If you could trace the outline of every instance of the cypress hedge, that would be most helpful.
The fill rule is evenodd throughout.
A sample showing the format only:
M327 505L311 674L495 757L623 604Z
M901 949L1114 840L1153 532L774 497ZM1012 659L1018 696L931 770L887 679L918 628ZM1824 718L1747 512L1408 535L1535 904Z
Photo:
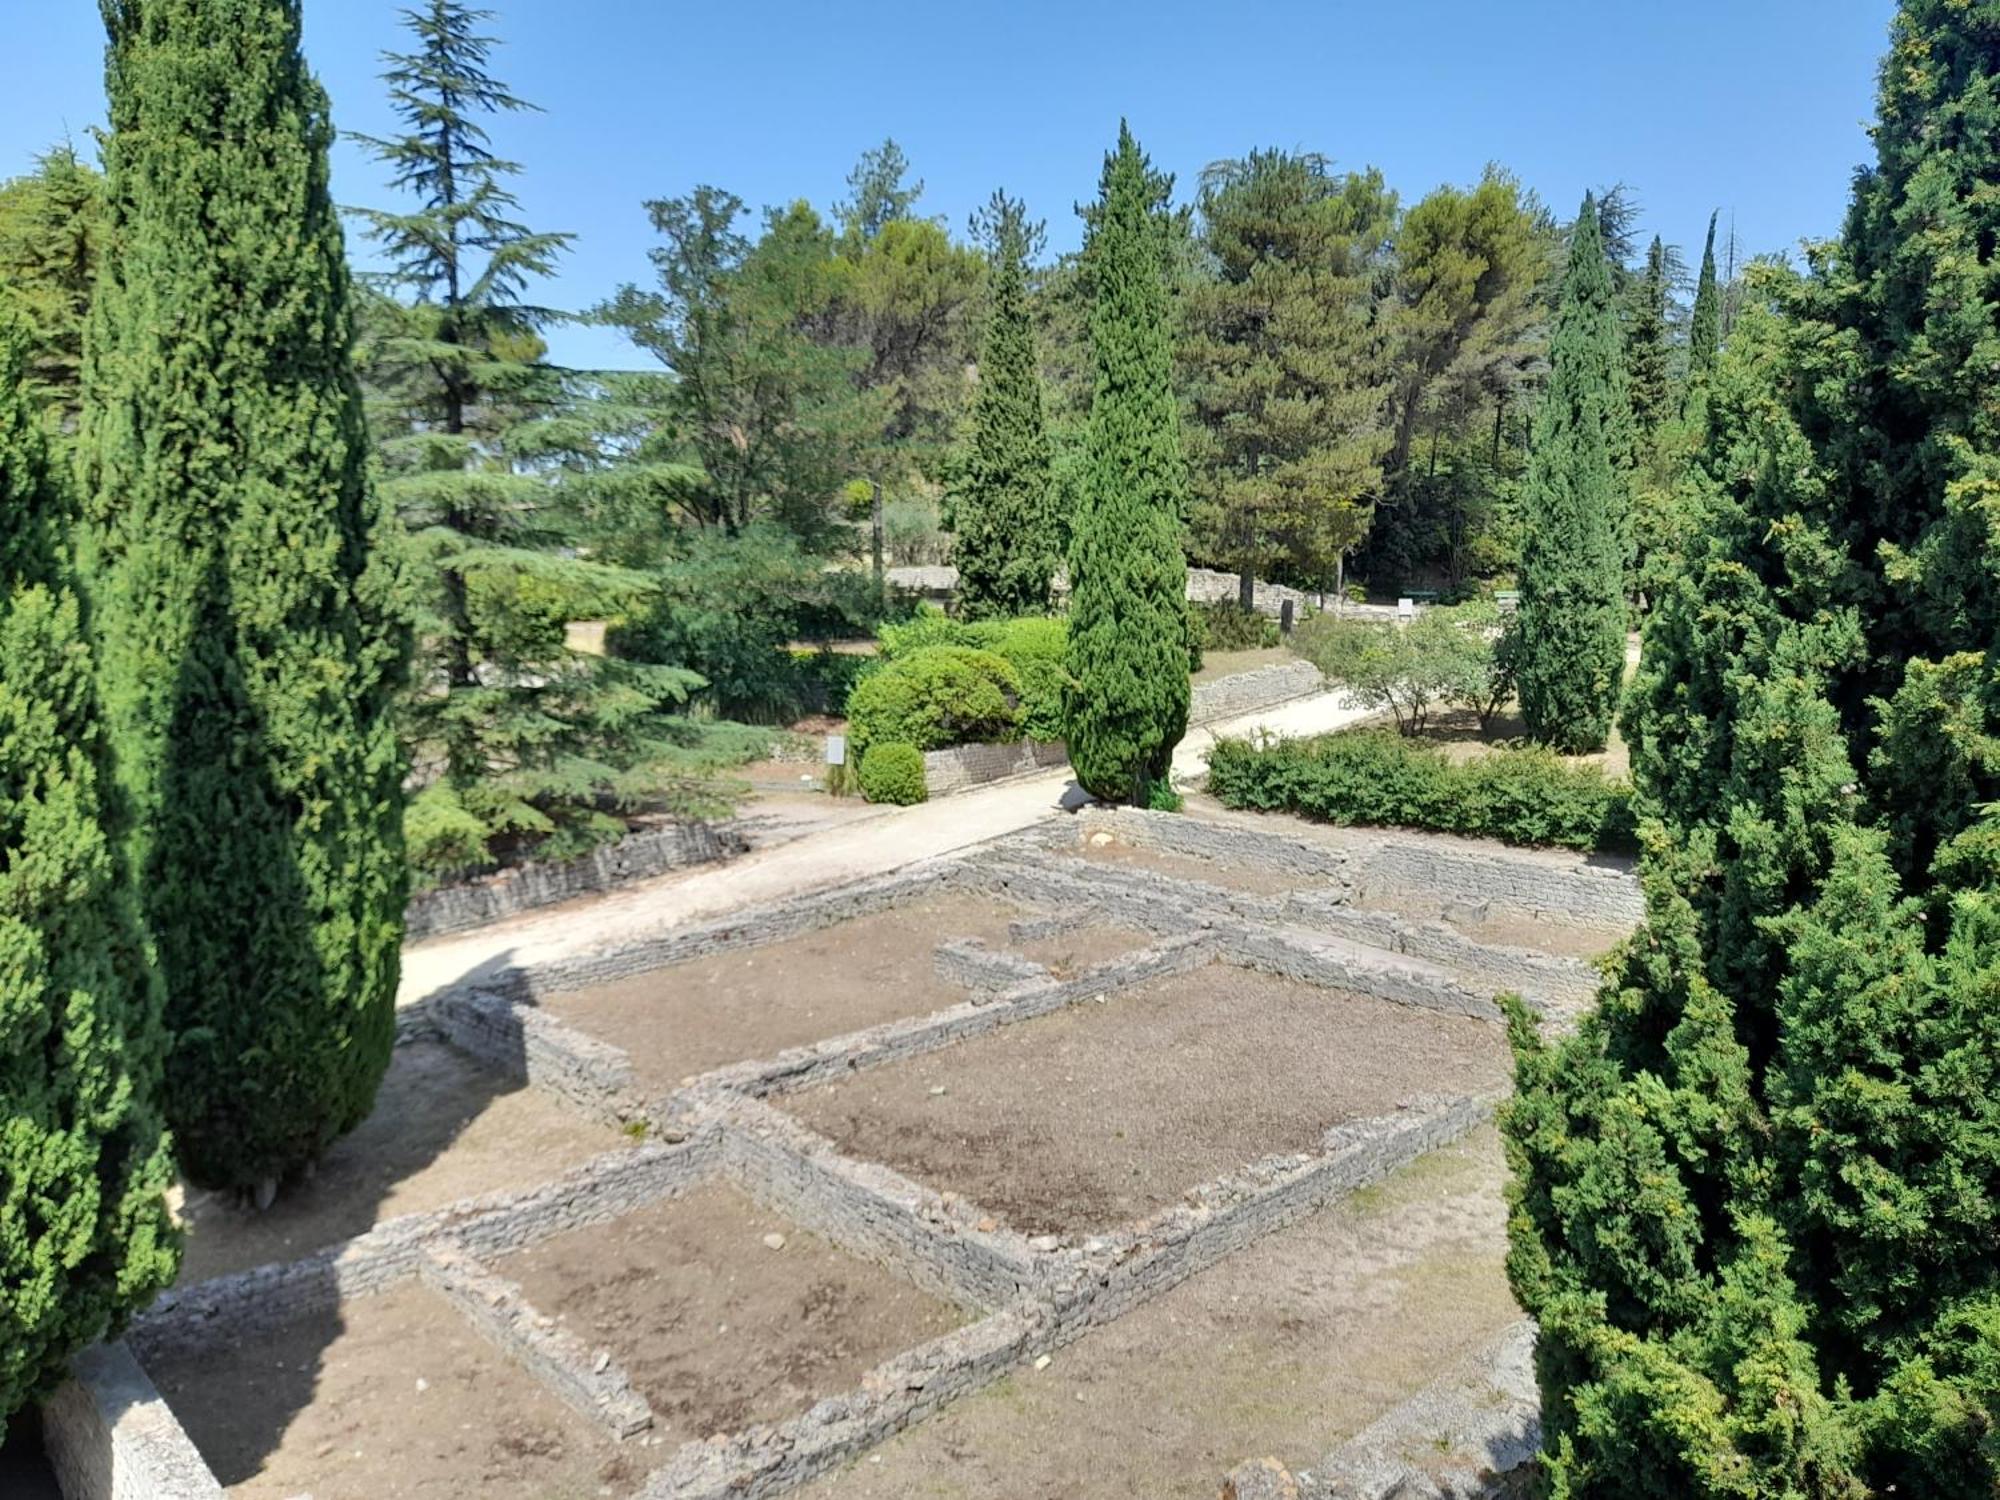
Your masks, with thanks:
M389 714L407 650L368 474L361 398L350 368L350 285L338 215L328 190L328 101L301 59L297 0L113 0L105 6L110 130L105 147L110 242L91 319L81 451L91 506L89 579L102 645L101 674L120 781L134 816L130 853L168 993L169 1053L164 1099L185 1171L203 1185L254 1185L264 1194L366 1116L390 1057L406 875L400 827L403 763Z

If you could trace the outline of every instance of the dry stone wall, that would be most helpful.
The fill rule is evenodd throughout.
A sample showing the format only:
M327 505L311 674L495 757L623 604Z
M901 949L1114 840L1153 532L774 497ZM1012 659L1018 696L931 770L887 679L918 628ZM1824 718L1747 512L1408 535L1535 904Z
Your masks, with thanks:
M42 1406L43 1441L65 1500L221 1500L224 1491L128 1347L123 1341L83 1349L71 1362L72 1377Z

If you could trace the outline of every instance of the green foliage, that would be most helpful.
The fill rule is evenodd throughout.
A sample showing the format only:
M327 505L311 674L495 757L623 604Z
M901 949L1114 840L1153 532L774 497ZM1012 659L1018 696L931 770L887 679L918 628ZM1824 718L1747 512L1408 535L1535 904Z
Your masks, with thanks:
M1202 245L1215 270L1186 293L1180 357L1193 394L1186 447L1196 478L1195 544L1199 554L1241 574L1329 580L1366 531L1391 437L1381 422L1391 377L1376 308L1396 215L1396 199L1378 171L1335 174L1324 157L1260 150L1207 170L1201 188Z
M1687 388L1690 398L1709 380L1715 369L1720 342L1720 306L1715 249L1717 215L1712 214L1707 232L1689 331Z
M205 1185L257 1184L306 1165L367 1114L390 1058L407 876L401 833L403 763L391 716L408 642L396 624L382 510L369 486L361 397L350 367L350 290L339 218L329 193L327 100L299 57L299 8L286 0L127 0L107 7L110 135L105 139L107 234L118 249L100 268L87 347L82 455L91 509L89 575L105 708L121 791L134 816L129 851L168 995L167 1115L188 1176Z
M1407 625L1322 614L1305 622L1293 634L1292 649L1335 681L1343 683L1362 706L1391 712L1401 734L1422 733L1439 705L1471 709L1485 728L1514 694L1513 662L1517 641L1511 620L1504 621L1494 605L1481 603L1449 608L1428 607Z
M1589 851L1630 847L1632 836L1629 789L1593 765L1572 765L1538 745L1502 749L1456 764L1440 748L1390 732L1352 731L1311 739L1258 742L1220 740L1211 752L1208 790L1227 806L1238 809L1291 812L1343 825L1398 826L1497 839L1520 845L1565 847Z
M952 646L993 653L1009 663L1018 678L1021 734L1034 741L1053 742L1063 739L1066 695L1072 683L1066 665L1068 626L1062 618L1042 617L966 622L952 620L933 606L924 605L906 622L883 627L878 633L884 659L894 661L926 647Z
M864 796L870 803L906 806L925 802L928 796L923 753L916 746L898 741L882 741L869 746L861 761L859 781Z
M1070 550L1071 603L1067 665L1074 684L1067 702L1065 738L1080 784L1103 800L1145 803L1149 786L1167 778L1174 748L1185 734L1190 698L1188 666L1191 640L1181 528L1187 495L1173 376L1161 211L1166 189L1122 124L1118 148L1107 158L1086 252L1095 293L1090 325L1096 372L1083 482Z
M847 708L850 752L865 757L868 746L881 741L903 741L925 751L965 744L1012 741L1021 735L1021 681L1011 663L994 653L956 646L938 645L919 648L899 657L863 678L850 695Z
M1535 739L1567 754L1595 751L1605 743L1622 692L1626 637L1624 596L1628 485L1625 464L1631 453L1631 418L1622 370L1621 334L1594 201L1587 196L1574 231L1551 354L1552 374L1537 417L1535 448L1526 485L1516 672L1523 717Z
M1233 602L1218 601L1212 603L1190 604L1190 612L1196 643L1200 649L1227 652L1276 648L1282 641L1278 621L1254 611L1246 611Z
M970 426L955 464L949 499L961 609L971 618L1044 612L1049 606L1050 582L1058 560L1051 449L1045 423L1038 351L1027 302L1028 263L1043 241L1042 225L1028 222L1025 205L996 191L981 222L990 244L990 308Z
M1998 1487L2000 1149L2000 942L1994 641L2000 620L1991 514L2000 486L2000 422L1991 397L2000 321L1989 251L2000 231L2000 95L1990 13L1944 0L1905 0L1880 77L1875 169L1858 175L1843 238L1814 252L1807 277L1754 267L1751 299L1692 406L1705 422L1689 538L1654 610L1628 720L1645 856L1646 927L1621 952L1596 1017L1553 1046L1516 1021L1517 1091L1505 1125L1516 1176L1510 1268L1521 1303L1538 1318L1545 1462L1554 1494L1617 1497L1711 1494L1790 1500L1906 1495L1968 1500Z
M27 341L27 378L37 387L38 399L55 406L66 428L78 417L82 371L84 330L103 239L103 177L79 157L73 146L65 145L42 154L34 172L0 184L0 285L10 289Z
M1634 286L1631 315L1625 333L1625 354L1633 419L1640 435L1652 434L1672 413L1668 316L1671 292L1668 273L1668 253L1662 240L1656 236L1649 247L1644 275Z
M161 1022L164 993L146 944L137 897L119 845L119 823L81 616L63 543L68 507L29 392L30 340L8 297L0 294L0 1038L0 1112L7 1120L0 1160L0 1419L12 1414L58 1380L70 1353L111 1333L173 1278L180 1258L164 1197L173 1171L158 1104L165 1040Z

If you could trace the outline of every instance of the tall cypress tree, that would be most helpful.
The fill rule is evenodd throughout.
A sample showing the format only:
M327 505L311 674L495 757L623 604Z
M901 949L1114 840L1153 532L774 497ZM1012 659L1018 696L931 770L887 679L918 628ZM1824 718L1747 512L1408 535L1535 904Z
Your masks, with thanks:
M1594 201L1587 195L1574 229L1550 356L1553 371L1536 418L1534 451L1525 489L1519 613L1518 688L1523 715L1531 736L1568 754L1602 749L1620 698L1625 654L1624 561L1625 475L1614 462L1610 435L1631 423L1623 389L1619 323Z
M1028 222L1025 205L997 190L974 226L988 240L991 268L990 307L969 434L957 463L949 498L961 607L970 618L1046 613L1057 548L1050 442L1046 428L1037 343L1027 301L1027 265L1042 238L1042 226Z
M28 338L8 299L0 296L0 1039L0 1281L0 1423L53 1379L70 1352L105 1335L172 1278L179 1257L164 1198L173 1173L157 1099L163 1054L162 993L145 944L134 890L122 862L88 653L61 537L69 518L29 390Z
M1715 238L1718 214L1711 214L1690 322L1688 384L1690 391L1709 380L1714 371L1720 344L1720 300L1715 253Z
M1075 681L1068 703L1068 749L1080 783L1100 799L1145 803L1167 786L1173 750L1185 733L1190 702L1186 565L1181 536L1187 483L1180 444L1161 223L1165 192L1127 126L1122 123L1118 147L1107 157L1085 254L1094 296L1090 324L1096 382L1086 441L1086 458L1070 553L1071 600L1068 668Z
M1670 293L1667 250L1657 235L1649 247L1645 270L1634 288L1634 303L1626 337L1626 358L1630 401L1637 430L1643 436L1650 436L1672 414L1669 369L1668 316Z
M105 147L111 246L99 284L87 354L84 456L93 508L91 578L117 769L136 821L131 854L169 996L166 1108L187 1173L206 1185L257 1185L261 1196L366 1116L390 1057L406 878L400 830L402 761L389 716L405 642L390 622L391 580L379 554L381 518L368 484L361 398L350 368L349 286L339 221L328 191L327 99L301 60L297 0L106 0L110 134Z
M2000 491L2000 423L1989 394L2000 347L2000 292L1986 251L2000 233L2000 47L1991 15L1944 0L1904 0L1881 77L1876 169L1859 177L1844 233L1798 284L1768 269L1716 366L1707 400L1707 514L1651 622L1634 717L1634 768L1645 826L1647 924L1622 953L1597 1015L1563 1046L1545 1050L1520 1026L1519 1093L1506 1126L1518 1174L1511 1266L1517 1291L1540 1320L1545 1447L1556 1496L1991 1497L2000 1485L2000 1012L2000 775L1992 751L2000 725L2000 577L1987 498Z

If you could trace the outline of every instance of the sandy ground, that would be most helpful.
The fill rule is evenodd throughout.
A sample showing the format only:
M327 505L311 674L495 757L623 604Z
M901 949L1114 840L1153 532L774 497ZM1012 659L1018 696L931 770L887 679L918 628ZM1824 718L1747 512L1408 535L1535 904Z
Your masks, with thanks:
M157 1364L149 1371L222 1483L244 1500L423 1500L584 1500L602 1495L629 1496L640 1486L650 1449L617 1446L607 1432L572 1411L489 1343L440 1297L415 1284L346 1305L340 1314L208 1351L196 1360Z
M798 1494L805 1500L1213 1500L1225 1472L1246 1459L1274 1456L1297 1471L1417 1391L1471 1348L1519 1318L1504 1275L1504 1166L1496 1135L1489 1129L1240 1252L1054 1356L1049 1368L1019 1370Z
M882 1067L783 1099L780 1104L858 1159L881 1161L937 1189L957 1192L1025 1233L1084 1232L1112 1227L1176 1201L1185 1190L1275 1153L1317 1150L1326 1129L1348 1119L1388 1112L1413 1094L1473 1092L1503 1087L1509 1065L1500 1028L1218 964Z
M500 1273L518 1281L537 1310L559 1318L574 1334L614 1356L656 1413L655 1436L673 1444L794 1416L820 1398L846 1391L881 1360L960 1326L962 1315L874 1265L860 1261L724 1187L710 1186L622 1219L563 1235L496 1264ZM782 1248L769 1248L768 1235L783 1236Z
M998 784L908 809L884 810L730 862L640 883L590 901L528 914L512 921L413 945L405 951L401 997L406 1003L474 974L616 946L668 927L877 875L926 858L956 852L1057 815L1072 782L1066 769ZM1367 714L1335 690L1189 733L1175 754L1175 775L1186 779L1204 773L1208 748L1218 734L1242 734L1257 729L1293 735L1327 732L1357 722Z
M251 1266L291 1260L364 1232L382 1220L502 1189L531 1187L622 1143L619 1135L566 1110L539 1091L509 1085L449 1047L430 1042L399 1046L372 1115L328 1152L310 1181L288 1183L270 1210L260 1213L239 1205L233 1194L191 1194L183 1210L191 1222L181 1279L184 1286Z

